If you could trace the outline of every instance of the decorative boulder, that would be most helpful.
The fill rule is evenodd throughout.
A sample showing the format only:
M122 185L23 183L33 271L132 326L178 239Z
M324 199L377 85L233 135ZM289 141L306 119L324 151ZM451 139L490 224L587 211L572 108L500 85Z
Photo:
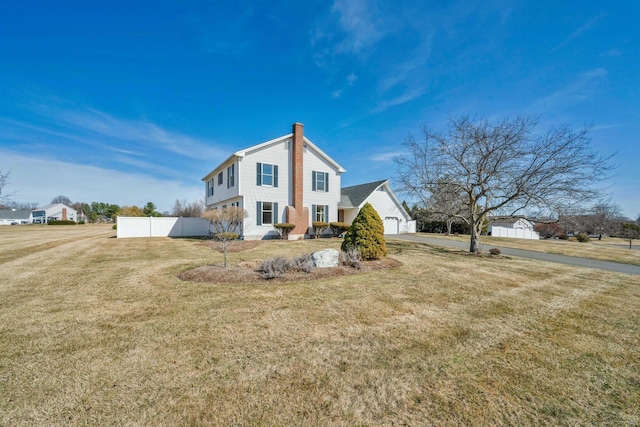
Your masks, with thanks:
M335 267L339 265L339 251L332 249L325 249L325 250L314 252L311 257L314 265L316 268L320 268Z

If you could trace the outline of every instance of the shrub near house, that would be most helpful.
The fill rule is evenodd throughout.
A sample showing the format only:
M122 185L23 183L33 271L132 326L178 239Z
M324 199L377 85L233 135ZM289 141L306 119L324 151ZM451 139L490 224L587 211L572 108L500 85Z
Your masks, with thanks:
M347 231L342 244L342 251L347 252L353 248L358 248L362 255L363 259L368 260L378 259L387 255L386 243L384 237L384 226L379 216L371 204L366 203L362 208Z

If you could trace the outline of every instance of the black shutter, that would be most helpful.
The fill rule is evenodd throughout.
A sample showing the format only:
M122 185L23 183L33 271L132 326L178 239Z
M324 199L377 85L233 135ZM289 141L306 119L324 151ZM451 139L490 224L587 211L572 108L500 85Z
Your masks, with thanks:
M262 168L262 163L257 162L257 180L256 182L257 186L261 186L262 184L262 178L261 174Z
M323 222L329 223L329 205L325 205L324 207L325 211L325 221Z
M257 213L257 225L262 225L262 202L259 201L258 200L256 209Z
M273 186L277 188L278 186L278 167L279 166L275 165L273 167L273 172L274 176L273 181Z
M328 173L324 173L325 177L325 181L324 179L325 185L325 192L328 192L329 190L329 175Z
M275 202L273 204L273 213L272 224L275 224L281 222L279 221L278 212L278 204L279 203Z
M318 221L317 220L317 205L313 204L312 207L312 222Z
M316 185L316 171L312 171L312 191L316 191L317 190Z

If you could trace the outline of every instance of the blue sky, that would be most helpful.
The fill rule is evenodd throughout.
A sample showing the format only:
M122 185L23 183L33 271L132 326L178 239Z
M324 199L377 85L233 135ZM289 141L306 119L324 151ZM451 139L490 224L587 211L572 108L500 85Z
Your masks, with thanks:
M627 216L640 215L640 1L599 2L515 1L374 1L352 0L318 1L170 1L110 2L2 0L0 8L0 169L12 171L8 190L16 201L46 203L59 194L76 201L97 201L140 206L151 200L162 210L169 210L176 199L194 200L205 195L200 179L232 152L291 132L292 122L304 122L306 135L345 168L343 186L395 177L393 157L402 153L402 143L409 134L419 135L423 124L441 130L449 117L468 114L496 120L524 113L541 115L541 128L555 124L592 125L592 145L604 155L612 155L616 169L610 182L602 183Z

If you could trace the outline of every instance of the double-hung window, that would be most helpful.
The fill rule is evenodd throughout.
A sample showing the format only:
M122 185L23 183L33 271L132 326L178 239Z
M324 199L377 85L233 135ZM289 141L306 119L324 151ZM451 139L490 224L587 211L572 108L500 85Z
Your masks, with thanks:
M223 183L223 173L222 171L218 174L217 179L217 183L218 185L222 185Z
M207 191L207 195L209 196L213 196L214 194L214 186L215 182L214 178L212 178L208 180L207 185L208 186Z
M278 222L278 202L258 201L256 211L257 215L257 225L264 225L273 224Z
M257 163L256 173L257 177L256 184L259 186L267 186L278 187L278 167L279 166L265 163Z
M329 174L325 172L316 171L312 171L312 191L327 192L329 191Z
M227 168L227 188L229 188L234 187L235 183L234 165L232 165Z
M314 222L329 222L329 206L327 205L312 205L312 217Z

